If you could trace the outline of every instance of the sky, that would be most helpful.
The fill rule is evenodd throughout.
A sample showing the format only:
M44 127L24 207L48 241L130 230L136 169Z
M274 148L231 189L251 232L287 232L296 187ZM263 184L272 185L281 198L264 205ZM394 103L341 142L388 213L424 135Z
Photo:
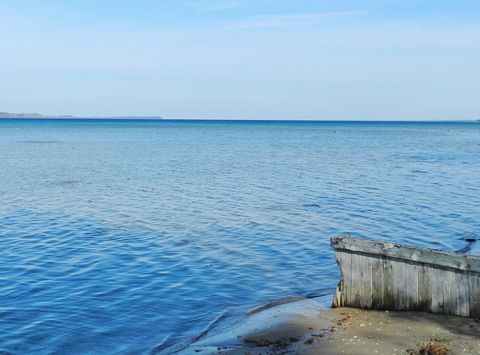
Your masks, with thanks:
M50 115L103 116L153 115L172 118L406 120L480 119L480 0L447 0L134 0L0 0L0 111L17 112L37 112Z

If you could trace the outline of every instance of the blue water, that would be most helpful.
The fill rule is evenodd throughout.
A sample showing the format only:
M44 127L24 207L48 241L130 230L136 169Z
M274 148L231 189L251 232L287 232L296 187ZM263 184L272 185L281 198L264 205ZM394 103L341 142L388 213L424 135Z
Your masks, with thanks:
M0 120L0 353L173 353L206 331L212 332L241 318L249 308L288 296L319 296L331 294L339 278L328 239L334 234L345 233L449 250L462 249L465 238L480 234L480 123L229 122L169 121L41 120L37 121Z

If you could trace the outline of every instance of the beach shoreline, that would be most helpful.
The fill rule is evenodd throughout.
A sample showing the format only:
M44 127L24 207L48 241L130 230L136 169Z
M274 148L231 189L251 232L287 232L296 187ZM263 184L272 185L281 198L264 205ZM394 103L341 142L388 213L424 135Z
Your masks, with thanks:
M306 299L270 308L248 316L246 320L220 334L209 336L193 344L183 354L288 354L293 353L314 354L420 354L427 350L436 350L435 354L463 353L470 354L480 354L480 323L476 319L419 312L395 312L364 310L349 308L326 308L315 299Z

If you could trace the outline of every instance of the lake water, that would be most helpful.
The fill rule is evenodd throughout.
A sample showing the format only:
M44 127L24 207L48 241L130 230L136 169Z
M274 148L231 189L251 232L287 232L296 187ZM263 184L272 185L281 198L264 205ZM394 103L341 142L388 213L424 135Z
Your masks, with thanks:
M206 331L214 332L243 318L247 309L286 297L331 295L338 281L338 272L328 238L344 233L448 250L462 249L465 239L480 234L480 123L412 123L179 121L35 120L0 120L0 353L174 353Z

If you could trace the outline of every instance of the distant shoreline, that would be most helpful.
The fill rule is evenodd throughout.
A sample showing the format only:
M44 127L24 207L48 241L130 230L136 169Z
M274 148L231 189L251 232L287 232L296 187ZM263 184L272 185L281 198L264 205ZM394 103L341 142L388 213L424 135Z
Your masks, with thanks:
M53 119L164 119L160 116L109 116L101 117L103 116L97 117L81 117L70 115L45 115L37 113L18 113L0 112L0 119L21 119L30 120Z

